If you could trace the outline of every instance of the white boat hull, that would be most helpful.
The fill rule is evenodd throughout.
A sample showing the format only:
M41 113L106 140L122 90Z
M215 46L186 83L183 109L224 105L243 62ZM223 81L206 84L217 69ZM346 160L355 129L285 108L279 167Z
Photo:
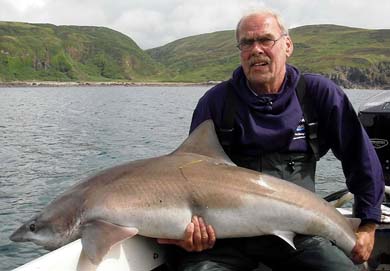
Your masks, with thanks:
M96 271L142 271L151 270L161 265L165 262L165 256L163 251L157 243L155 239L146 238L141 236L136 236L118 245L114 246L104 258L97 268ZM16 271L70 271L76 271L82 247L80 239L42 256L13 270Z

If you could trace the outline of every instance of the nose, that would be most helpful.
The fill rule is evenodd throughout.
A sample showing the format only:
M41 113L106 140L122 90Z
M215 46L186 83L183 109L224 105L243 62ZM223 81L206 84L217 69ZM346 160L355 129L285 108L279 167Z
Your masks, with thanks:
M260 42L256 41L254 41L254 43L252 47L252 54L260 54L264 53L264 51L263 47Z

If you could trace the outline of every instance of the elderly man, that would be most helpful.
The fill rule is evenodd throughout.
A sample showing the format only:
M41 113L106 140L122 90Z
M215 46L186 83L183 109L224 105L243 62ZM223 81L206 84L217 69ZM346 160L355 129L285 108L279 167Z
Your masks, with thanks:
M297 250L293 249L283 241L274 236L264 236L249 238L215 240L215 231L202 218L194 217L187 229L184 240L159 240L160 243L175 244L182 248L174 254L180 259L177 263L178 270L253 270L261 263L275 270L324 270L345 271L358 270L357 264L367 260L373 248L375 231L375 223L379 221L384 184L382 171L378 158L347 97L339 87L329 80L319 75L311 74L302 75L298 69L286 63L293 51L293 43L280 17L274 11L264 10L251 13L243 17L237 25L236 34L240 56L241 66L234 71L231 79L212 88L201 98L194 112L191 131L206 119L212 119L215 124L219 139L229 156L237 165L260 171L295 183L313 191L316 161L330 149L341 160L348 188L355 196L355 215L363 220L357 232L357 241L350 259L329 241L317 236L306 236L298 235L294 240Z

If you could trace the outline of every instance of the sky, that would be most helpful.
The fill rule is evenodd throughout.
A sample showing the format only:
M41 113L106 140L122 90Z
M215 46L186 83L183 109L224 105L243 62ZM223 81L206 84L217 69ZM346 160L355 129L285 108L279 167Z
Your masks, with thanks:
M147 49L161 46L178 39L194 35L218 31L235 29L236 24L242 15L253 9L265 7L273 9L280 13L289 28L305 25L318 24L335 24L354 27L373 29L390 29L390 0L251 0L0 0L0 21L13 21L35 23L49 23L57 25L69 25L102 26L116 30L130 37L143 49Z

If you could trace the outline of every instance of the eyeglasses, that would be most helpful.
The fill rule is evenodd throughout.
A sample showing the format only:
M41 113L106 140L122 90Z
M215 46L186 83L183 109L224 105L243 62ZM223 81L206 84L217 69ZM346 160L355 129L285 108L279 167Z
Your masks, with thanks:
M246 51L252 49L254 45L256 42L264 49L272 48L278 40L287 35L288 34L284 33L278 38L274 40L269 38L261 37L263 38L249 39L243 39L237 44L237 48L242 51Z

